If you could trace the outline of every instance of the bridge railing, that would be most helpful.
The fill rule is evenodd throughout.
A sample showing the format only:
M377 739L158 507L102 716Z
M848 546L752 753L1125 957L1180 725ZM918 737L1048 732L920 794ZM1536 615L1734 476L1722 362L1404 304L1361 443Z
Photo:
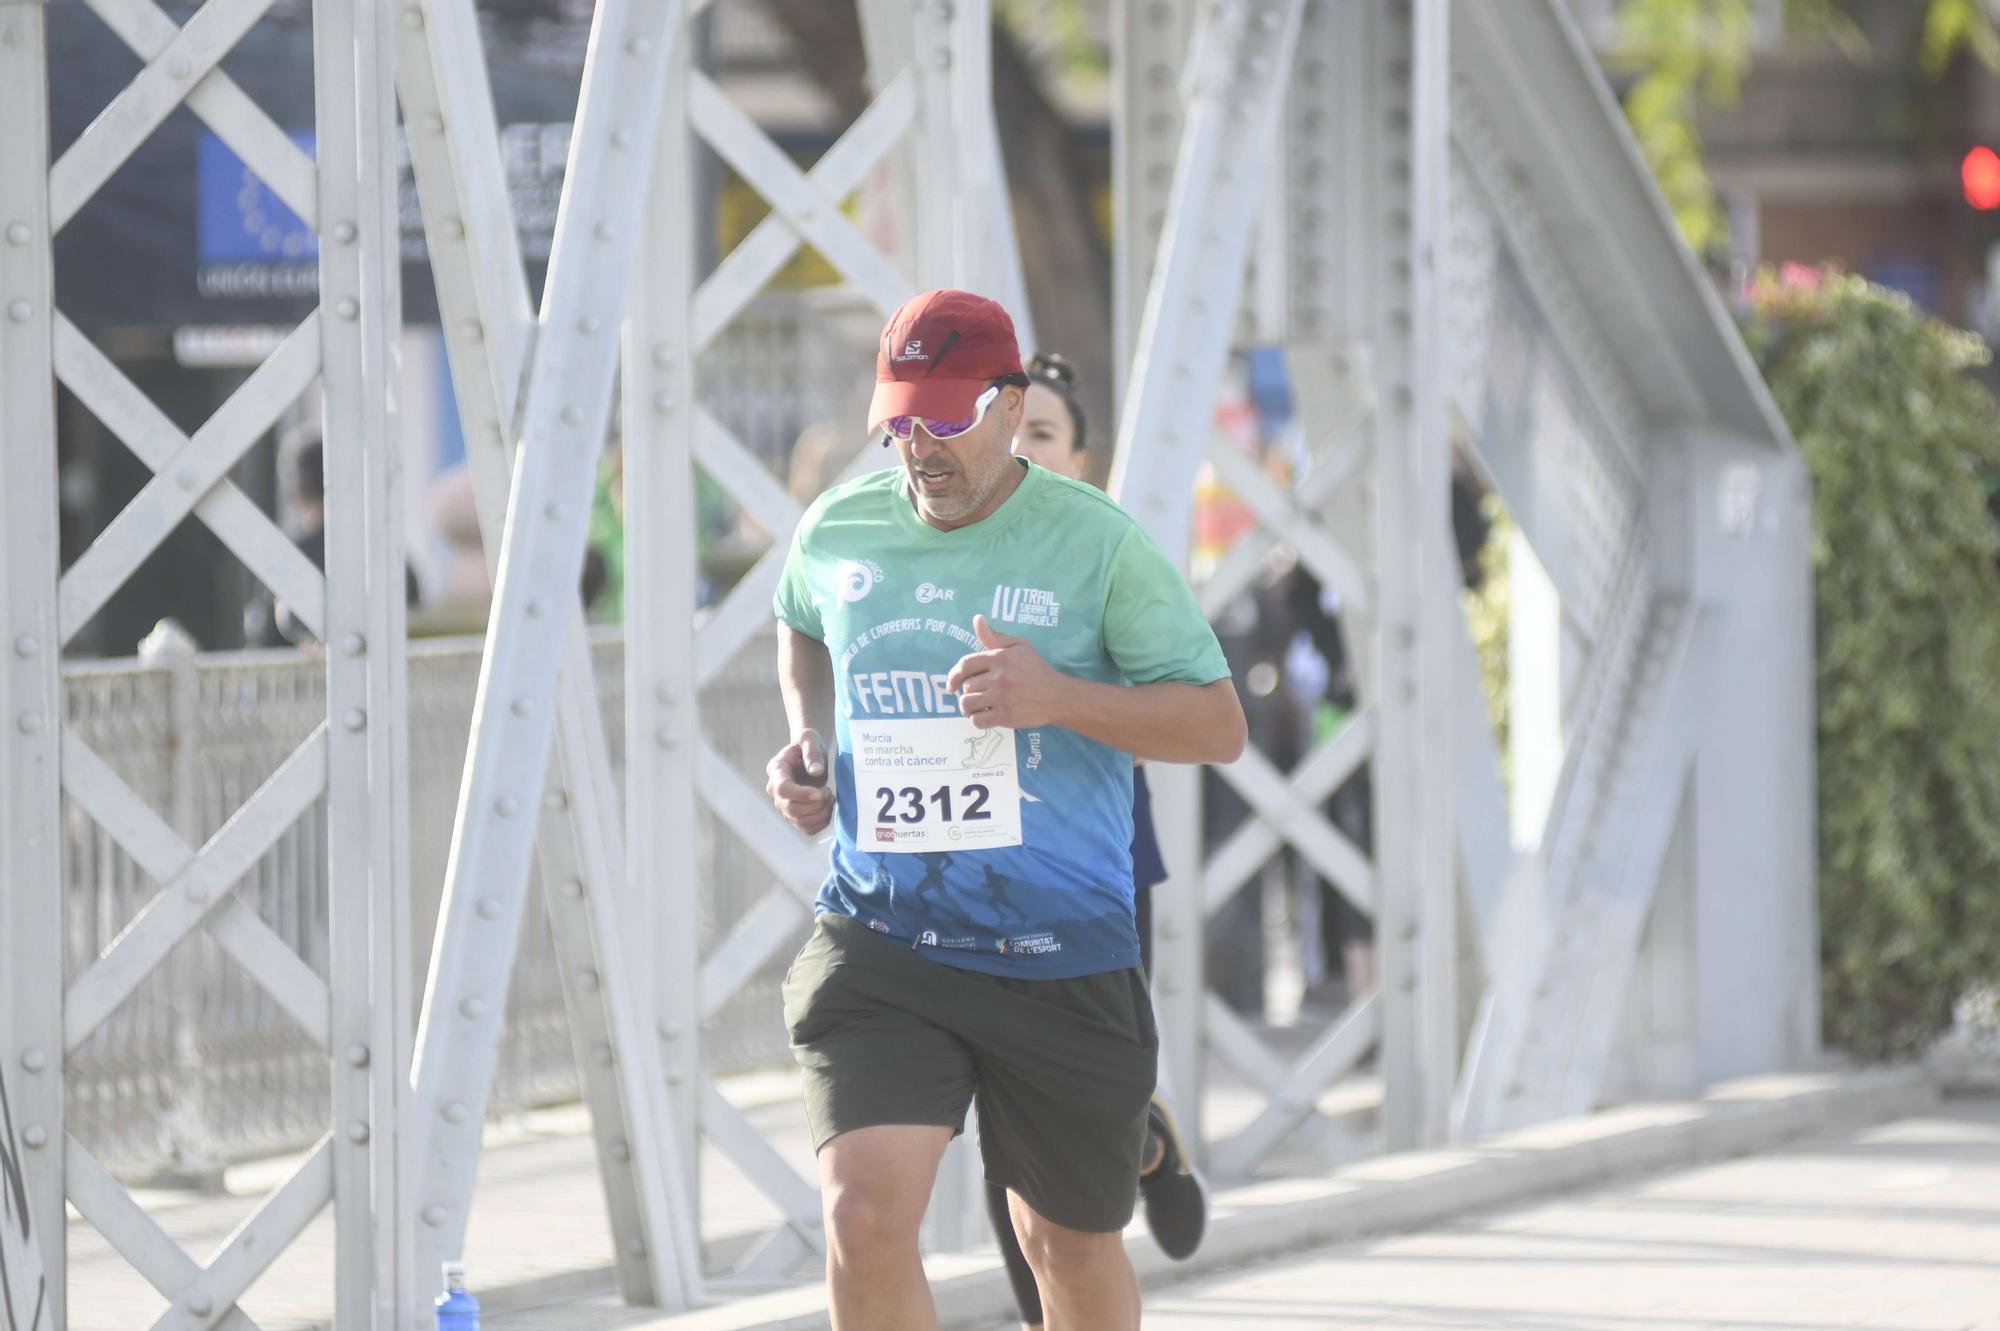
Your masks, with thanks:
M191 939L73 1055L69 1087L72 1133L117 1174L128 1179L211 1174L233 1163L308 1148L328 1131L328 1068L324 1055L210 938ZM197 654L167 634L145 657L73 664L64 671L65 706L72 726L193 845L206 841L325 716L323 660L294 650ZM480 657L478 638L417 642L410 647L408 716L413 956L422 967L437 917ZM580 1091L557 963L537 880L516 956L490 1116L575 1100ZM64 801L65 973L80 975L159 889L74 801ZM323 978L327 972L328 887L324 801L281 836L251 870L238 894ZM701 697L711 743L747 776L758 773L782 727L771 644L762 636ZM707 816L699 823L700 863L694 922L706 946L771 888L769 872ZM755 1000L776 985L775 969L766 985L749 985L706 1024L702 1044L704 1069L715 1076L788 1059L776 1004ZM598 690L622 781L623 641L617 629L599 629L591 642Z

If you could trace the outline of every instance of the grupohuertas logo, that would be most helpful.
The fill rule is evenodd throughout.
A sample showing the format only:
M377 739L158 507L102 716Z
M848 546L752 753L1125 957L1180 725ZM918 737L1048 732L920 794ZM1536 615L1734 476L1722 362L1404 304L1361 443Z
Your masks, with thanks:
M836 577L839 599L844 604L851 604L864 599L883 578L881 567L872 560L851 560L842 562L837 568Z

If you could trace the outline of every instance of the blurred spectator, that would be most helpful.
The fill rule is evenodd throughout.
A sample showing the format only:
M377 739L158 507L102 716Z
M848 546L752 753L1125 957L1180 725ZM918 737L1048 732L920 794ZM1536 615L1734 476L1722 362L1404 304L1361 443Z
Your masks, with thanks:
M296 544L316 568L325 571L325 491L322 442L317 425L308 425L279 451L290 456L287 496L297 530ZM261 587L245 605L243 617L245 646L267 648L304 644L313 640L311 633L286 604ZM414 573L405 563L406 604L417 604L420 590Z

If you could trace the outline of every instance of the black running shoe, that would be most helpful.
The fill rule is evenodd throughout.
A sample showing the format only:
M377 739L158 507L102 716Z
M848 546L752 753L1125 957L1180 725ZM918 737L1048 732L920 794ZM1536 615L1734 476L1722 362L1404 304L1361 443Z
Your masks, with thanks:
M1174 1260L1185 1260L1198 1249L1205 1229L1207 1203L1205 1183L1194 1170L1164 1101L1156 1093L1149 1104L1147 1158L1153 1155L1152 1143L1157 1140L1165 1148L1158 1168L1140 1178L1140 1188L1150 1231L1161 1250Z

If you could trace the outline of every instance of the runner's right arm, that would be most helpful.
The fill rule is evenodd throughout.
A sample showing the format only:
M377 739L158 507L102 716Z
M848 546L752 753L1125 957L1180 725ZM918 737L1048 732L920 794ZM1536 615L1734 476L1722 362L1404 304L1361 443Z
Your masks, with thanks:
M767 764L767 790L780 812L800 830L815 836L829 825L835 806L829 774L832 753L824 737L834 735L834 683L831 662L823 643L782 622L778 626L779 683L792 741Z

